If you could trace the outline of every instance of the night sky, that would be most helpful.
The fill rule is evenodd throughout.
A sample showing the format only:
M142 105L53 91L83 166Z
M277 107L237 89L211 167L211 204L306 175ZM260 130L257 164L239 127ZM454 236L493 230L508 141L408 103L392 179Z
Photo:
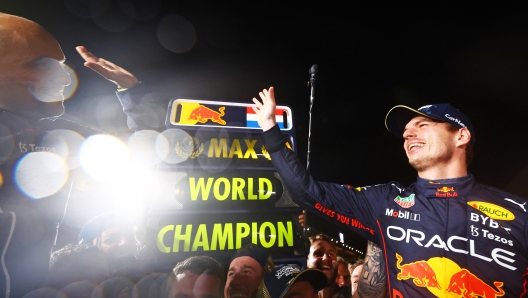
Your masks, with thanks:
M476 130L475 159L469 169L480 182L526 196L528 189L523 187L528 174L526 146L528 102L528 9L522 4L445 4L418 6L403 6L373 2L336 2L320 1L309 3L249 1L245 2L214 1L78 0L5 0L0 3L0 11L25 17L42 25L57 38L67 58L67 64L77 71L80 83L77 92L66 104L68 116L109 131L126 131L125 118L113 93L116 87L85 67L74 46L83 45L96 54L129 70L149 86L160 105L165 106L171 98L181 98L249 102L263 88L275 85L278 104L290 106L294 112L299 154L303 163L306 158L309 102L308 70L314 63L320 66L316 78L311 163L311 171L317 179L359 186L396 181L409 184L415 180L416 172L407 163L401 139L391 135L384 127L385 114L393 106L401 103L416 108L429 103L449 102L469 116ZM105 101L115 106L116 123L101 123L96 120L94 102ZM189 46L187 51L176 53L164 47L160 40L164 37L180 39L179 46ZM193 31L197 40L186 44L185 40Z

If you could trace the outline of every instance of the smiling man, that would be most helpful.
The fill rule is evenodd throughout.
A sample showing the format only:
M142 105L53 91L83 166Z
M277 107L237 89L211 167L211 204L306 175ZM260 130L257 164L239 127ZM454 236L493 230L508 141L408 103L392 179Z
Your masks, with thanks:
M328 237L323 234L319 234L308 238L311 244L307 260L307 268L321 270L325 275L327 280L326 285L320 292L319 295L324 298L330 297L332 291L335 284L335 277L334 262L336 262L337 256L337 250Z
M395 182L367 187L349 188L337 184L317 181L312 178L292 151L275 123L275 99L273 87L259 93L262 102L254 98L255 107L272 161L296 203L317 214L323 205L325 213L320 215L344 228L354 231L383 248L389 279L389 296L394 297L441 297L459 295L466 297L518 297L527 292L528 260L528 213L519 206L525 203L526 199L475 182L467 167L472 158L475 141L475 132L468 117L449 104L434 104L415 109L404 106L395 106L386 116L385 125L391 133L404 138L404 149L411 165L417 170L417 182L407 187Z

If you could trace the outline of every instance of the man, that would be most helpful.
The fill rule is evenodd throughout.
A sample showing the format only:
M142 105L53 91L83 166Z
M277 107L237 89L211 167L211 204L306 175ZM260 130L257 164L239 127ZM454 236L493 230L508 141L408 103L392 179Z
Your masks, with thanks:
M224 275L224 270L218 262L212 258L207 256L193 256L177 264L170 274L168 286L169 298L220 298L222 294Z
M323 234L318 234L318 235L309 237L310 243L311 243L309 253L307 259L307 268L320 270L326 275L326 286L320 292L320 297L331 297L332 291L335 284L335 276L334 263L337 259L337 251L335 247L327 236Z
M312 211L320 213L339 224L336 217L353 219L354 225L343 225L383 247L389 278L389 296L394 297L441 297L451 295L461 295L467 297L519 296L527 291L524 276L528 271L527 214L521 207L527 200L475 182L473 176L466 170L472 155L472 148L475 142L474 131L469 118L448 104L427 105L417 110L402 106L395 107L389 111L385 122L389 132L404 137L404 148L410 163L418 172L417 182L406 188L397 182L353 189L348 189L336 184L315 181L311 178L292 151L287 148L286 143L275 123L275 103L273 87L259 93L263 103L254 98L261 128L265 131L264 136L274 164L296 203Z
M91 219L84 224L78 236L78 244L70 244L57 251L53 252L50 263L50 270L48 278L47 286L53 287L60 290L70 284L81 281L88 281L97 284L102 282L106 279L117 274L117 272L124 273L128 273L139 265L135 258L138 251L138 246L134 235L133 226L124 215L115 213L108 212L97 216Z
M351 298L351 289L350 284L351 280L347 262L342 259L343 258L339 258L335 264L335 282L332 291L331 297L336 298Z
M353 264L349 264L350 266L349 270L350 268L351 288L351 293L353 297L359 297L356 293L358 289L358 285L360 278L361 273L363 269L364 263L364 261L360 260L358 261L357 261Z
M228 298L232 297L249 298L262 297L263 290L262 283L263 276L271 271L275 268L271 256L262 247L251 244L249 244L240 249L234 254L228 269L227 278L224 290L224 297Z
M38 153L40 157L46 156L45 151L57 152L59 148L53 144L43 146L42 139L45 135L48 140L58 137L56 133L50 132L51 128L67 128L69 123L44 119L59 116L64 112L62 91L70 82L70 77L63 67L64 55L58 43L49 32L37 24L21 17L0 13L0 175L2 183L0 189L0 245L2 270L0 270L0 297L18 297L45 284L50 254L60 216L55 210L64 210L64 201L48 196L56 192L56 188L49 192L44 190L53 184L55 175L43 175L44 167L39 168L35 167L29 168L31 173L22 171L21 161L33 153Z
M319 270L315 269L308 269L301 271L298 269L287 265L275 269L264 277L264 281L266 297L277 298L318 298L318 292L326 286L326 275Z

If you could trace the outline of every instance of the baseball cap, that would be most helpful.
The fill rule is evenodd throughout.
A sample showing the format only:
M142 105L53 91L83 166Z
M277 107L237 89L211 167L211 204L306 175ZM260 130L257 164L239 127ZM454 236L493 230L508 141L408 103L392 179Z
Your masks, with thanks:
M415 109L402 105L398 105L392 108L387 114L385 121L385 125L389 132L397 136L402 136L406 125L413 118L420 115L436 120L449 123L458 128L467 128L471 134L471 144L474 144L476 140L472 123L467 116L454 107L447 103L442 103L440 104L436 104L426 105L419 108Z
M78 244L86 243L90 241L99 236L102 232L111 227L116 226L120 226L127 227L132 229L132 224L127 220L125 216L119 213L112 212L108 212L96 216L85 223L82 228L78 236Z
M313 287L316 292L321 290L327 285L327 277L323 272L317 269L307 269L303 271L288 265L277 268L270 273L264 276L264 291L266 297L277 298L282 298L297 280L304 280L309 282Z

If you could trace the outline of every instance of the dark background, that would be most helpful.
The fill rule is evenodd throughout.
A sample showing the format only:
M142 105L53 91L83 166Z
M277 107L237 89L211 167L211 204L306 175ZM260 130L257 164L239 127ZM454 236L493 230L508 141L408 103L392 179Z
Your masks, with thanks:
M408 185L415 180L416 172L407 163L401 140L385 131L384 117L393 105L404 104L416 108L429 103L449 102L469 116L476 130L475 159L469 169L480 182L526 196L528 191L524 186L528 163L525 116L528 112L528 12L524 4L428 4L424 6L405 6L372 2L344 2L340 4L324 1L295 3L254 1L240 2L217 1L73 0L5 0L0 3L0 11L26 17L42 25L58 39L67 58L67 64L77 71L80 83L77 92L66 104L68 115L108 130L126 130L124 114L120 111L117 99L112 99L115 86L84 67L74 47L82 44L94 53L128 69L149 85L159 103L164 106L172 98L206 99L247 102L263 88L275 85L278 104L290 106L295 113L299 154L302 161L306 159L309 100L308 71L312 64L318 64L313 122L311 166L313 175L319 179L357 186L398 181ZM174 20L175 14L185 18L194 28L196 42L186 53L175 53L163 47L158 36L186 36L181 32L159 29L166 17ZM93 102L107 101L115 106L115 123L96 123Z

